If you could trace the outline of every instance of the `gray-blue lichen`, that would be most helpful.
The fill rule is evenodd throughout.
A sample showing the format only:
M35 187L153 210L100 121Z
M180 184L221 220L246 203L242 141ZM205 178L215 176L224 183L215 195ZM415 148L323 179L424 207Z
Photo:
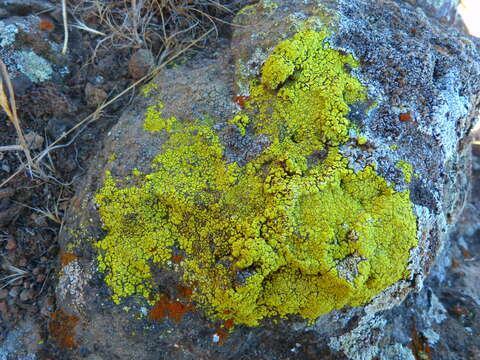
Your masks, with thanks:
M17 60L17 66L18 70L26 75L31 81L35 83L44 81L50 78L53 72L52 66L48 61L34 53L33 51L19 51L14 53L14 56Z

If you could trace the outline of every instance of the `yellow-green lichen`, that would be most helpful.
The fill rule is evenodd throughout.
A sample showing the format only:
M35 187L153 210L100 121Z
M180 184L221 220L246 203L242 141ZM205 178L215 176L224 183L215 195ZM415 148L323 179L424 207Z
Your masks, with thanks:
M367 143L367 138L363 137L359 137L357 141L359 145L363 145Z
M172 117L166 118L163 115L161 110L165 107L160 101L158 104L148 107L146 114L146 117L144 123L144 129L148 131L155 132L159 132L163 130L170 132L174 123L176 122L176 118Z
M153 81L152 81L143 86L141 90L141 91L143 95L147 97L153 93L156 93L158 89L158 84L157 84Z
M405 181L408 183L410 183L412 179L413 172L413 168L412 165L403 160L400 160L396 165L398 168L402 170L404 177Z
M245 16L249 16L256 11L259 11L259 6L262 12L272 13L274 10L278 8L278 4L274 2L270 1L264 1L260 4L256 4L248 5L242 8L237 14L237 19L239 15Z
M250 121L248 116L246 114L242 113L233 117L231 121L230 119L230 123L236 125L241 135L244 136L246 133L246 127Z
M218 133L204 123L186 124L175 122L152 127L172 132L152 164L152 172L138 178L136 185L119 185L109 174L97 198L101 216L108 234L97 246L100 250L99 263L116 302L129 295L155 296L155 287L151 272L152 266L167 268L174 250L182 253L183 259L177 267L183 281L193 287L193 297L213 318L233 319L236 324L258 325L264 317L298 315L309 320L344 306L358 306L369 301L387 287L408 275L407 266L410 249L416 245L416 219L413 213L408 191L396 192L370 165L356 173L348 167L348 160L340 154L338 147L347 141L350 124L347 118L350 104L365 99L365 88L344 68L359 66L354 58L329 48L325 32L301 31L291 39L281 42L263 66L261 78L250 83L251 105L232 121L243 134L267 136L270 142L261 154L241 167L225 160L225 150ZM161 119L160 108L150 108L145 122Z

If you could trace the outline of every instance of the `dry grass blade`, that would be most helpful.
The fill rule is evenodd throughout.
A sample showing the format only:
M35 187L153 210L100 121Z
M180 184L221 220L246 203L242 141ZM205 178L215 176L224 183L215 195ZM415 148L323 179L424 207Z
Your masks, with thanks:
M201 41L211 33L214 29L210 29L201 36L182 49L178 51L159 65L147 75L137 81L121 92L112 99L102 104L92 113L85 118L50 144L49 147L33 158L33 161L38 161L43 158L61 141L70 134L86 124L92 119L97 118L99 113L104 110L104 109L147 80L151 79L156 75L166 66ZM0 188L4 187L7 184L24 170L25 166L23 164L19 169L3 182L0 184Z
M66 0L62 0L62 14L64 30L64 39L62 51L62 54L65 55L67 51L68 47L69 34L68 30L67 7Z
M0 104L1 106L4 110L9 118L10 119L14 118L13 117L13 115L11 111L9 102L4 90L3 81L1 81L0 84ZM3 65L3 61L0 59L0 62L1 60Z
M0 84L0 105L6 113L8 117L14 125L18 138L21 147L27 159L28 166L33 166L32 158L28 147L25 140L18 116L16 108L16 104L14 92L12 84L6 67L2 60L0 58L0 71L1 75ZM8 98L4 88L4 83L6 84L8 91Z
M199 34L203 33L213 27L217 34L217 25L221 23L233 26L240 26L221 19L221 15L233 15L234 13L230 6L235 7L235 1L193 0L121 0L117 1L111 0L84 0L71 11L79 18L88 22L92 18L96 18L99 30L92 32L104 37L97 42L97 46L113 47L123 49L149 48L156 54L160 54L166 49L180 48L197 39ZM83 30L89 31L87 27L81 26ZM163 43L164 47L159 46Z
M103 36L107 36L106 34L102 32L87 26L86 24L77 19L77 24L72 26L81 30L92 33L96 35Z
M10 275L5 276L2 278L0 278L0 290L19 280L20 279L27 277L29 273L26 271L16 267L9 264L7 264L6 267L11 273Z
M44 217L49 219L59 224L62 224L62 220L57 207L55 205L53 211L47 208L48 209L43 209L32 207L22 203L15 201L13 201L13 202L22 206L30 209L40 214Z

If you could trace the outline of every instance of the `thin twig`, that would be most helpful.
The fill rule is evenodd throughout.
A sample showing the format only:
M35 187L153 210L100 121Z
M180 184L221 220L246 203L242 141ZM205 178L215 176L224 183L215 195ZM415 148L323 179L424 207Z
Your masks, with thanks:
M32 161L37 161L38 158L45 156L45 151L49 152L57 144L74 131L93 118L96 118L101 111L142 83L146 80L152 78L158 74L164 67L194 46L214 30L210 29L194 41L193 41L184 48L178 51L163 63L158 66L148 74L143 77L134 83L107 102L101 105L92 113L66 132L59 136L55 141L50 144L49 148L34 157ZM3 182L0 184L0 188L3 187L24 170L25 166L23 163L19 168L19 169Z
M68 28L67 9L67 7L66 0L62 0L62 12L64 31L64 39L62 51L62 55L66 55L68 48L68 41L69 35Z
M37 298L41 295L44 289L46 283L52 271L52 269L49 269L49 270L46 277L45 278L45 279L42 284L42 286L39 292L36 297Z
M23 151L23 148L19 145L9 145L7 146L0 146L0 152L11 151Z

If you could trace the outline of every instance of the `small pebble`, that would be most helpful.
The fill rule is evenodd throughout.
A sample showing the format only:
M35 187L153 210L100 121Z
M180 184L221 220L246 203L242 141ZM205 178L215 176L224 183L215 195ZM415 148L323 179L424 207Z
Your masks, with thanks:
M15 189L11 187L6 187L8 188L0 189L0 199L9 198L15 194Z
M34 222L36 224L43 227L47 227L48 225L47 221L45 216L40 216L37 214L33 214L32 213L31 218Z
M20 291L21 288L18 286L13 287L9 292L9 296L12 298L16 298L19 295Z
M92 106L98 106L105 101L105 100L108 96L108 94L99 86L92 85L91 83L87 83L86 87L85 88L85 97L88 104Z
M51 117L47 124L46 129L47 132L51 137L56 138L60 137L68 131L75 125L72 120L67 118L62 117L58 117L52 116L54 117Z
M21 267L25 267L27 264L27 259L25 257L21 257L18 262L18 266Z
M8 308L6 302L4 301L0 301L0 313L5 314L8 312Z
M6 249L7 250L11 251L16 249L17 247L16 241L13 238L9 238L7 242Z
M32 271L33 275L38 275L41 271L40 267L39 266L35 267Z
M4 288L0 290L0 300L2 300L6 298L7 298L7 297L9 293L8 289Z
M31 283L28 281L24 281L23 283L23 287L26 289L30 288L31 287Z
M40 260L42 263L46 263L48 260L48 258L44 256L43 255L40 259Z
M32 131L25 135L25 141L30 150L37 150L41 148L44 142L44 138L41 136Z
M146 75L147 75L150 70L155 64L155 60L153 55L150 50L146 49L140 49L132 55L129 65L128 69L131 77L136 80L141 78Z
M29 289L25 289L21 291L20 295L20 299L23 303L24 302L31 300L33 298L34 294L33 290Z
M40 312L43 316L48 317L50 316L54 309L54 300L50 297L49 297L42 300L41 299Z
M38 283L42 283L45 279L45 275L43 274L38 274L36 278L36 282Z
M9 166L10 165L8 165L4 163L4 164L1 165L1 169L4 171L8 173L10 173L11 169Z

